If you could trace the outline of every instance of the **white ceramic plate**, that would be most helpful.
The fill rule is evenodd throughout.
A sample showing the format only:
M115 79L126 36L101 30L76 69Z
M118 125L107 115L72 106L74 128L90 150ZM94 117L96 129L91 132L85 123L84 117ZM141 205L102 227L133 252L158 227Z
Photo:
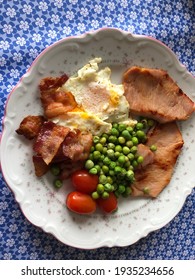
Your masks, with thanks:
M64 72L70 75L74 73L93 57L102 57L103 61L102 65L111 67L113 73L112 80L120 84L123 71L133 65L166 69L170 75L191 98L195 99L195 80L179 62L173 52L160 42L149 37L134 35L115 29L102 29L76 37L72 37L64 39L54 44L41 53L29 70L10 94L7 103L4 121L4 127L1 139L1 164L2 172L7 183L13 192L26 218L35 225L52 234L63 243L76 247L88 249L106 246L124 246L132 244L149 233L164 226L180 211L188 194L192 191L195 179L194 169L195 163L195 145L194 141L195 129L195 114L187 121L179 123L185 143L170 184L166 188L155 200L141 198L137 199L124 199L119 201L119 209L117 213L105 216L99 213L89 216L80 216L67 210L65 203L66 194L71 190L68 185L58 191L54 190L51 178L49 174L39 179L34 175L34 168L32 162L32 146L31 142L16 134L15 131L23 118L29 114L42 114L41 104L39 99L38 86L40 79L47 76L58 76Z

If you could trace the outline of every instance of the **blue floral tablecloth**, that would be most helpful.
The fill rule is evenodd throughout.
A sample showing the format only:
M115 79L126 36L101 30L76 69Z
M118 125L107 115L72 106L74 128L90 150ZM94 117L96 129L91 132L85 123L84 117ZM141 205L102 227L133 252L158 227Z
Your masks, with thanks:
M86 31L94 30L104 27L116 27L137 34L150 35L160 40L172 49L181 61L194 76L195 74L195 0L189 0L110 0L81 0L35 0L31 1L27 0L0 0L0 116L2 121L4 113L4 107L8 95L20 78L27 70L33 61L44 48L56 41L67 36L80 34ZM61 243L52 236L43 232L38 228L30 224L23 215L10 190L0 175L0 259L94 259L195 259L195 237L194 233L195 223L195 190L189 195L180 213L168 224L163 228L152 233L131 246L119 248L101 248L93 250L84 250L72 248Z

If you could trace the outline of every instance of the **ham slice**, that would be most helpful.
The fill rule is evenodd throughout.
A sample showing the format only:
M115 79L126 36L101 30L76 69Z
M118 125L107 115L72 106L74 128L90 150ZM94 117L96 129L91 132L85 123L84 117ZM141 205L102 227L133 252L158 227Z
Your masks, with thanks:
M37 155L41 156L44 161L47 165L50 163L57 153L60 146L63 141L68 134L70 130L69 128L57 125L50 121L46 121L48 122L44 122L33 146L34 151L38 154Z
M135 181L132 186L132 196L144 196L157 197L162 190L167 186L171 179L176 161L180 153L183 143L182 136L175 121L164 124L157 124L155 128L151 130L148 134L148 140L146 144L149 148L152 145L156 145L157 149L154 153L154 159L153 163L149 164L144 168L140 170L135 170Z
M158 69L149 69L138 67L132 67L125 72L123 76L123 82L125 94L127 100L130 106L130 110L131 114L152 118L156 120L161 123L171 122L177 120L184 120L188 119L190 115L194 112L195 108L194 102L181 90L168 74L166 71Z

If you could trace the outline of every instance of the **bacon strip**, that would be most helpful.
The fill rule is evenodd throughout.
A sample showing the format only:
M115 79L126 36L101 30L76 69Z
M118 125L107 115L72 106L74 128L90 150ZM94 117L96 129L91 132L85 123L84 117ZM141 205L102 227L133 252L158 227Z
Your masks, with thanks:
M70 132L64 141L63 144L62 148L63 152L64 155L74 161L84 160L88 158L89 154L92 144L92 134L90 133L83 133L79 131L74 131L76 132Z
M53 118L66 113L73 110L77 105L73 95L70 93L65 91L62 87L62 85L66 82L68 78L67 75L63 75L62 77L56 78L49 77L42 79L39 85L40 92L41 94L41 100L45 115L48 118Z
M49 165L47 165L44 161L41 156L34 155L33 158L33 162L35 171L35 175L38 177L40 177L47 173L47 172L49 169Z
M28 115L30 116L25 117L20 124L19 128L15 131L20 135L22 135L26 138L30 140L37 136L45 120L43 116L34 116Z
M41 156L45 163L48 165L52 160L56 154L61 144L64 140L70 130L69 128L57 125L50 121L48 121L43 124L35 142L33 148L36 153Z

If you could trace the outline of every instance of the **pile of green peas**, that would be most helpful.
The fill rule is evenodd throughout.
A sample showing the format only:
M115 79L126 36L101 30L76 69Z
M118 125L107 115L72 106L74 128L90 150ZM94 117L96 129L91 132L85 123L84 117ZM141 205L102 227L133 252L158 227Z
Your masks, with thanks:
M93 136L93 144L88 158L85 163L85 168L92 174L97 174L99 177L99 182L96 190L92 194L92 198L97 199L100 197L104 198L108 198L110 193L114 192L117 197L121 196L128 197L132 192L131 188L131 184L135 181L134 170L144 161L143 157L137 154L137 145L140 143L145 143L147 138L145 131L146 125L143 121L139 121L133 126L127 125L123 123L113 123L111 129L109 133L105 133L100 136Z

